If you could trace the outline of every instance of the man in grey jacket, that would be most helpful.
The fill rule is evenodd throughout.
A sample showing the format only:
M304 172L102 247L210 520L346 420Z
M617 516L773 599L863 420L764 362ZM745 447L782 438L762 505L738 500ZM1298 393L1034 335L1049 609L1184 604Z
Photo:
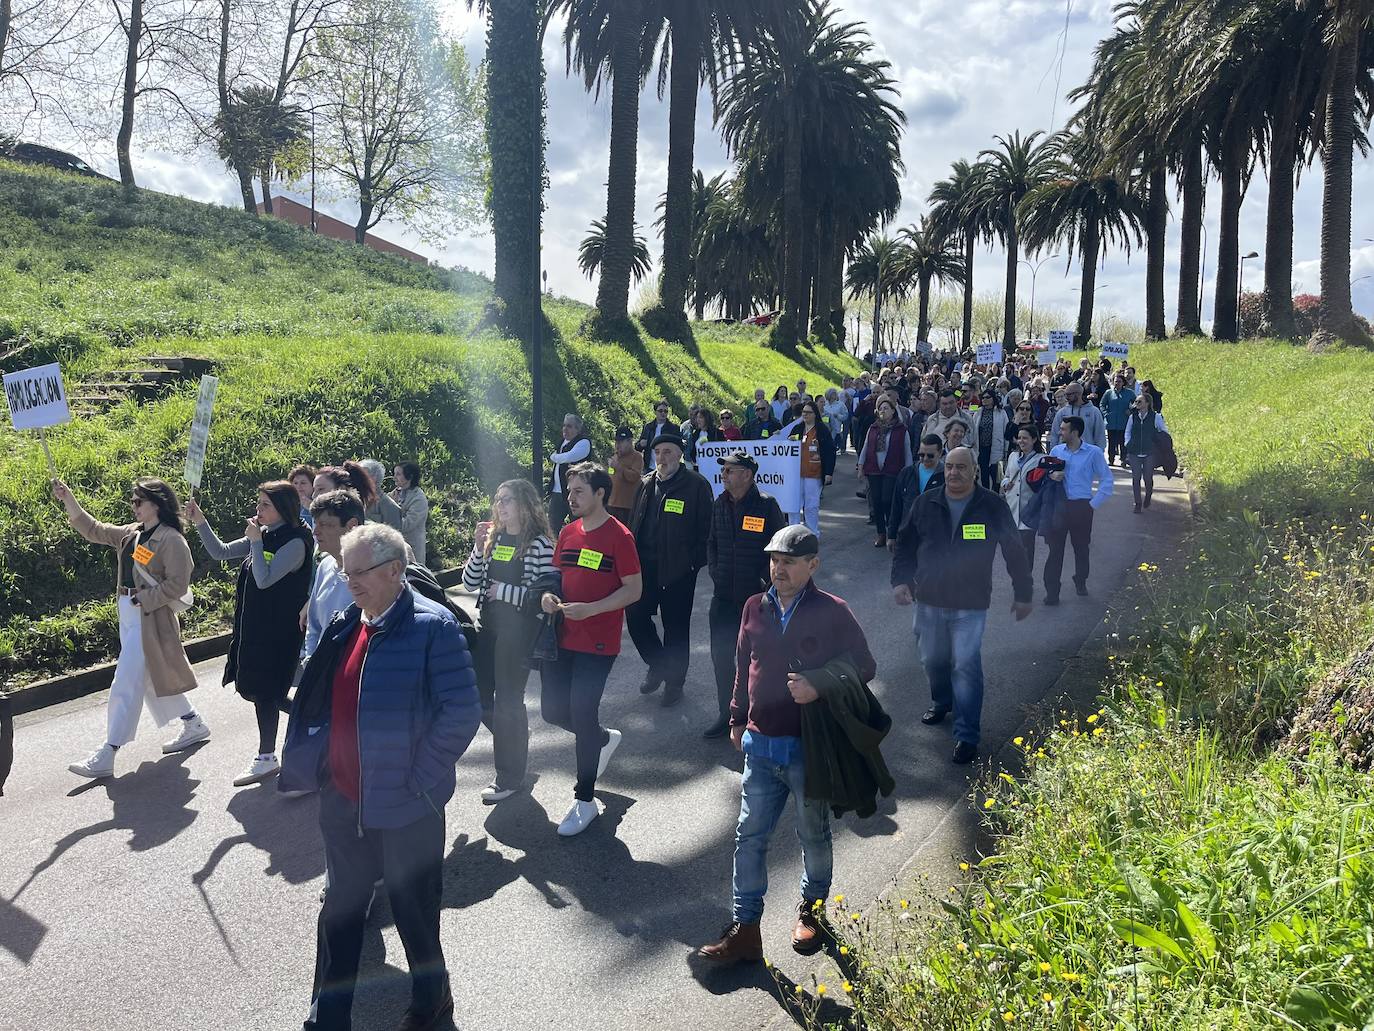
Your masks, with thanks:
M1107 444L1106 427L1101 411L1096 405L1084 403L1084 389L1081 382L1075 381L1064 386L1064 392L1066 404L1053 415L1049 429L1049 448L1052 449L1061 443L1061 423L1064 418L1074 416L1081 418L1084 424L1083 442L1094 445L1105 452Z

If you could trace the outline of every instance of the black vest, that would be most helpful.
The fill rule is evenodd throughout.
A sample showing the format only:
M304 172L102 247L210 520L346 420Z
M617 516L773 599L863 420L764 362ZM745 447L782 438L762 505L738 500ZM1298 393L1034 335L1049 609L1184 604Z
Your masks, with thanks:
M272 554L295 538L305 545L305 558L300 567L265 590L258 587L251 571L251 556L240 566L237 583L233 635L223 683L235 682L239 693L248 698L284 698L293 679L303 638L299 625L299 613L309 596L314 570L313 556L314 544L312 533L302 525L292 527L284 525L264 533L262 542L264 553Z

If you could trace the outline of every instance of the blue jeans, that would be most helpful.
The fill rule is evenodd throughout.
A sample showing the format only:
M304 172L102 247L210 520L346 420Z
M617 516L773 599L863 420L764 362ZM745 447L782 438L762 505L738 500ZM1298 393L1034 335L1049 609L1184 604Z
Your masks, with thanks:
M804 862L804 872L800 883L802 898L808 902L826 898L830 889L833 867L832 842L826 803L806 799L804 793L804 768L800 760L785 766L758 756L746 755L733 870L733 919L743 923L757 923L761 919L768 882L767 855L770 837L791 795Z
M954 710L954 739L976 746L979 742L984 685L981 657L981 645L987 617L987 610L959 610L917 603L914 629L919 638L921 658L930 684L933 706L944 711Z

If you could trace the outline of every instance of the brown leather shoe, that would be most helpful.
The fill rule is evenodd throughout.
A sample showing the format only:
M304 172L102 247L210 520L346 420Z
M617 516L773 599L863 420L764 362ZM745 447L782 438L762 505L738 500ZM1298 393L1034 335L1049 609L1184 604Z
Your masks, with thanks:
M829 933L825 923L825 914L823 901L818 907L813 901L803 899L798 908L798 916L792 935L792 948L799 954L805 956L813 955L821 950Z
M764 958L759 923L742 923L735 920L725 929L722 939L715 943L701 947L697 952L701 957L723 965L745 962L758 962Z

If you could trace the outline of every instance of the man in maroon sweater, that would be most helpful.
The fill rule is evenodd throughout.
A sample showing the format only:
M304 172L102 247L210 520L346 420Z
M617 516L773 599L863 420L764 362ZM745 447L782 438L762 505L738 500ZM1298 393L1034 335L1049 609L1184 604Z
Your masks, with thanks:
M766 858L770 835L790 797L805 860L800 903L792 937L793 948L802 955L812 955L824 945L823 906L833 878L831 836L827 803L805 798L800 706L818 701L818 691L798 670L816 670L848 652L865 683L875 676L876 664L863 633L846 602L817 588L812 579L820 564L818 538L804 524L779 529L768 545L772 588L747 600L743 611L736 651L736 677L730 716L732 741L746 755L733 873L733 919L720 941L700 949L701 956L724 964L762 959L760 925L767 883Z

